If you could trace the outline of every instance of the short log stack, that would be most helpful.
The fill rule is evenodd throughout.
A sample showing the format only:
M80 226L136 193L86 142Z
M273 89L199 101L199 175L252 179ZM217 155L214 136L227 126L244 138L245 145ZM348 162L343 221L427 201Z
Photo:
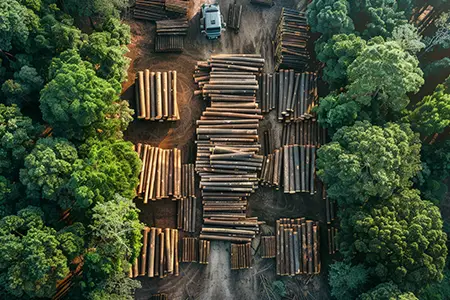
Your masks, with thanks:
M232 243L231 246L231 270L247 269L251 267L252 259L252 254L251 243L239 244Z
M206 240L199 240L199 263L202 264L207 264L209 263L210 247L210 241Z
M184 45L184 39L187 34L188 27L189 27L187 19L178 19L174 20L167 20L157 21L156 24L155 48L155 52L179 52L183 51Z
M176 148L172 149L164 149L144 144L139 143L134 147L142 161L142 166L140 176L140 182L137 191L137 195L143 198L143 203L148 203L149 199L153 201L167 198L180 199L181 197L181 150Z
M184 36L176 35L157 35L155 38L155 52L182 52L184 49Z
M188 34L187 33L189 27L187 19L182 18L184 19L166 20L156 21L156 34L159 35L180 35L184 36Z
M137 0L134 9L134 15L135 19L139 19L143 20L154 21L166 19L168 18L168 14L164 8L165 0Z
M130 277L134 278L138 276L157 277L163 278L169 275L179 276L178 249L178 231L177 229L149 227L145 227L143 231L143 246L142 246L140 258L135 261L130 271Z
M300 121L314 117L313 108L318 104L317 74L311 72L297 73L292 69L289 70L281 70L277 73L269 74L265 73L260 75L259 79L260 93L258 93L258 100L263 113L268 113L274 109L276 109L278 122L293 122Z
M233 29L236 33L239 32L241 19L242 11L242 5L237 5L235 0L234 3L230 3L229 5L228 18L227 28Z
M196 216L196 200L197 200L195 192L195 181L194 164L182 164L182 183L181 187L182 195L178 202L178 213L177 220L178 228L186 232L195 232Z
M311 221L304 218L290 219L286 217L276 221L276 232L277 244L276 267L277 275L288 276L294 276L300 274L319 274L321 269L320 254L320 243L319 226L318 222Z
M185 16L187 15L187 13L189 6L189 1L183 0L165 0L165 9L170 12L172 12Z
M191 237L183 237L182 242L182 249L181 262L185 263L190 262L197 262L198 260L198 242L197 238Z
M328 229L328 251L330 255L335 253L340 250L339 249L337 238L338 230L337 228L333 226L329 226Z
M317 122L310 120L293 123L286 125L283 131L281 144L281 148L275 149L273 153L266 156L264 160L262 170L260 174L260 181L262 185L268 185L277 188L283 187L284 193L292 194L297 193L309 193L312 195L317 192L317 187L315 174L317 149L325 142L326 137L324 131L319 129Z
M144 71L139 71L137 75L135 83L136 113L138 119L142 119L161 122L166 121L175 121L180 119L178 104L177 100L178 96L177 85L177 71L159 72L151 72L148 68Z
M332 200L330 200L326 192L326 189L324 185L322 190L323 200L325 201L326 209L326 216L327 224L330 225L336 218L336 203Z
M307 67L310 56L307 47L308 41L310 36L309 31L309 27L307 23L306 12L291 9L283 8L279 22L275 39L276 45L274 53L275 53L275 69L282 68L292 68L299 71L303 71Z
M274 236L262 236L261 239L261 257L264 258L275 258L276 256L276 237Z
M169 299L167 294L163 293L157 293L159 294L155 294L150 297L149 300L167 300Z

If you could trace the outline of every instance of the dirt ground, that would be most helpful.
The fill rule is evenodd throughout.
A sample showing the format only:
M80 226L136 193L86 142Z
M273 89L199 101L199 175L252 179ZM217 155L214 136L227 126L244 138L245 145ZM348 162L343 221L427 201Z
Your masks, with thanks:
M199 33L199 8L203 2L196 0L192 3L188 14L191 27L185 40L185 49L183 53L173 54L154 53L155 25L151 22L127 20L132 32L132 41L128 55L131 59L128 80L124 85L122 98L130 100L130 105L134 108L134 79L137 71L148 68L154 71L177 70L180 95L178 99L181 117L180 121L163 123L135 120L125 133L125 138L134 143L141 142L165 148L177 147L183 150L183 163L195 161L195 120L199 119L202 111L207 104L199 96L193 96L194 84L192 76L196 62L207 59L213 53L260 53L266 60L265 71L272 72L274 67L273 56L273 42L277 24L282 7L295 8L302 8L305 4L304 0L288 0L276 1L276 5L271 8L253 5L248 1L238 0L237 3L243 5L241 28L238 34L227 30L218 41L209 41ZM142 288L136 291L136 299L148 299L150 295L159 292L168 293L171 300L192 299L208 300L239 299L279 299L273 293L271 283L278 280L286 287L285 299L329 299L325 273L315 277L303 276L276 278L274 259L262 259L255 254L253 267L248 270L230 271L230 243L212 241L211 246L210 263L205 266L197 264L181 264L180 276L162 279L138 278L142 284ZM249 199L249 215L257 217L267 223L261 228L265 232L274 230L275 220L281 217L305 217L315 220L325 221L324 206L320 193L314 196L304 195L287 196L269 187L261 187ZM137 199L136 204L141 211L140 218L148 226L176 227L176 202L169 200L157 201L145 205ZM275 146L280 145L281 125L275 121L275 113L270 113L261 123L261 133L268 128L273 130ZM219 2L225 21L228 14L228 6L233 0L222 0ZM322 267L323 271L329 259L325 247L322 247ZM201 226L201 200L198 198L198 206L197 234ZM326 245L326 229L323 225L321 244ZM253 241L253 250L257 252L259 245L259 238Z

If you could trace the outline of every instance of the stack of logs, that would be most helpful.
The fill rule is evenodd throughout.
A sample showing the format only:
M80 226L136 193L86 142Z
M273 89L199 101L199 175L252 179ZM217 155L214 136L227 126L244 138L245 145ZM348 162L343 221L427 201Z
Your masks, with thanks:
M187 34L188 27L189 27L188 23L186 19L178 19L176 20L169 20L157 21L156 24L155 48L155 52L178 52L183 51L184 45L184 39Z
M317 104L318 97L317 84L317 74L311 72L301 73L297 73L292 69L288 70L280 70L279 72L271 74L261 74L259 78L259 84L261 88L258 94L258 100L261 106L262 113L268 113L272 110L276 108L278 121L292 122L299 121L313 117L313 109Z
M139 71L137 75L135 83L136 99L136 112L138 119L142 119L154 121L175 121L180 119L177 98L177 71L159 72L151 72L147 69L144 71Z
M196 212L196 204L195 183L194 164L182 164L182 185L181 183L182 196L178 203L178 211L177 220L178 228L182 229L186 232L195 232Z
M283 8L277 30L275 40L276 44L275 55L276 70L280 67L285 68L292 68L300 71L306 69L310 57L307 48L309 37L309 27L307 23L306 13L291 9Z
M231 270L246 269L251 267L252 257L251 243L239 244L232 243L231 246Z
M233 29L236 33L238 33L240 28L241 17L242 13L242 5L237 5L235 0L234 3L230 3L229 5L228 18L227 28Z
M134 9L134 18L139 19L153 21L162 20L168 18L167 13L164 8L165 0L137 0Z
M137 191L137 195L143 198L143 202L147 203L149 199L153 201L171 197L175 199L181 198L181 150L176 148L172 149L163 149L144 144L138 143L136 147L137 152L142 161L142 166L140 176L140 182Z
M308 192L312 195L316 193L315 171L316 165L316 154L317 150L325 141L325 132L318 129L317 122L310 120L289 124L284 127L281 144L283 146L279 149L275 149L273 153L267 155L264 160L260 178L261 184L272 186L278 189L282 186L284 193L292 194L302 192Z
M259 120L263 118L256 102L255 94L258 89L256 75L264 65L264 60L258 55L247 54L241 55L229 54L213 55L208 61L197 63L194 79L202 90L195 92L212 101L210 106L203 113L201 119L197 121L197 147L196 170L201 177L200 186L203 199L204 209L203 213L204 221L200 238L211 240L212 239L240 242L249 242L259 230L257 218L246 218L247 198L257 187L257 172L261 167L263 157L257 154L261 147L258 141L258 134Z
M304 218L290 219L286 217L276 221L277 245L276 265L277 275L284 275L293 276L299 274L316 274L320 273L321 266L319 252L320 254L320 247L319 226L318 222L311 221Z
M180 14L185 16L187 15L187 11L189 7L189 1L183 0L165 0L165 6L166 10L172 12Z
M276 240L275 236L262 236L261 239L261 257L264 258L275 258L276 256Z
M210 248L210 241L206 240L199 240L199 263L202 264L208 264L209 260Z
M150 297L149 300L168 300L168 295L164 293L157 293L159 294L155 294Z
M198 258L198 242L197 238L191 237L183 237L182 242L182 249L181 262L197 262Z
M336 219L336 203L332 200L330 200L327 194L325 185L323 185L322 192L323 200L325 201L326 209L326 215L328 234L328 246L329 254L333 254L337 252L338 250L338 243L336 240L336 236L338 231L337 227L334 226L333 223Z
M337 240L338 229L337 228L333 226L329 226L328 229L328 250L330 255L333 254L335 254L338 250L339 252L339 248Z
M179 276L178 247L178 230L176 229L164 228L166 229L151 227L152 228L145 227L143 231L143 245L141 251L140 259L136 258L136 259L130 270L130 278L134 278L138 276L157 277L163 278L169 275Z

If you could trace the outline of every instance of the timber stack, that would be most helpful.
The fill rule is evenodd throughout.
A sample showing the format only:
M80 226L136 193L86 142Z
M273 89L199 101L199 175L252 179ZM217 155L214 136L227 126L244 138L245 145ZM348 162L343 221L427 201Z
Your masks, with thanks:
M183 0L165 0L165 9L170 12L176 13L180 15L185 16L187 15L187 11L189 7L189 1Z
M273 153L266 156L263 162L263 166L260 175L260 181L262 185L268 185L277 188L283 187L284 193L292 194L297 193L309 193L312 195L317 192L317 187L315 174L316 164L316 154L318 149L325 141L325 131L319 129L317 122L310 120L287 124L283 129L281 148L275 149Z
M307 67L310 56L307 49L308 41L310 37L309 32L309 27L307 23L306 12L286 8L282 8L281 15L277 29L275 40L276 44L274 54L275 52L275 69L282 68L292 68L296 70L301 71Z
M330 225L336 218L336 205L335 201L329 199L328 195L327 195L325 186L324 184L322 191L323 200L325 201L326 209L326 216L327 224Z
M155 294L150 297L149 300L168 300L168 295L165 293L157 293L159 294Z
M210 247L210 241L206 240L199 240L199 263L202 264L207 264L209 263Z
M297 73L292 69L288 70L284 70L271 74L265 73L260 75L259 80L260 89L258 95L258 101L261 107L263 113L268 113L276 108L277 118L279 122L295 122L309 119L314 117L313 108L318 104L317 74L312 72Z
M184 45L184 39L187 34L188 27L189 27L187 19L178 19L174 20L165 20L157 21L156 24L155 48L155 52L179 52L183 51Z
M261 257L264 258L275 258L276 256L276 237L274 236L262 236L261 239Z
M195 232L196 212L196 200L197 200L195 192L195 181L194 164L183 164L181 174L182 181L181 188L182 197L178 201L178 211L177 220L178 228L186 232Z
M138 72L135 83L136 112L138 119L163 122L164 121L175 121L180 119L178 104L177 99L178 94L177 89L177 71L159 72L152 72L148 69Z
M229 5L228 18L227 28L233 29L236 33L238 33L240 28L241 19L242 11L242 5L237 5L235 0L234 3L230 3Z
M256 76L264 65L264 60L260 55L246 54L222 54L213 56L207 61L197 63L194 79L201 89L195 94L201 94L206 99L211 99L211 106L206 108L197 124L197 147L196 170L200 176L200 187L202 195L204 224L199 238L210 240L223 240L235 242L249 242L255 236L259 229L259 223L257 218L246 218L247 198L258 186L257 171L261 169L263 156L257 154L261 148L258 137L259 120L263 118L256 102L256 91L259 89Z
M277 275L286 276L294 276L300 274L319 274L321 269L320 254L320 247L319 224L316 222L302 218L291 219L287 218L282 218L276 221L276 237L277 241L276 258L276 267Z
M169 275L179 276L178 247L179 249L178 231L177 229L149 227L145 227L143 231L143 244L140 257L136 259L131 268L130 273L130 277L134 278L140 276L146 276L151 278L156 277L164 278Z
M197 262L198 260L198 242L197 238L191 237L183 237L182 242L182 249L181 262L185 263L190 262Z
M269 6L270 7L276 4L274 2L273 0L251 0L251 3L254 4L265 6Z
M231 270L247 269L251 267L252 257L251 243L247 242L249 243L242 244L238 244L232 243L231 246Z
M134 18L137 19L152 21L163 20L168 18L168 14L164 8L165 0L137 0L134 9Z
M176 148L172 149L164 149L157 147L153 147L149 145L138 143L135 147L136 152L142 161L142 165L139 185L137 189L137 195L143 198L144 204L148 203L148 199L153 201L168 198L181 199L181 150Z
M330 255L335 253L340 250L339 249L337 238L338 230L337 228L333 226L329 226L328 229L328 251Z

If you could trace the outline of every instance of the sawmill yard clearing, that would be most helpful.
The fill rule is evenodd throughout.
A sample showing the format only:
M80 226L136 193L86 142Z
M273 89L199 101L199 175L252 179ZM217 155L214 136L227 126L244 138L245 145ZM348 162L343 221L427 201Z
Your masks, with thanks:
M277 1L273 7L253 5L249 0L236 2L243 6L239 33L229 30L223 32L220 39L211 41L200 34L199 23L199 13L202 0L191 1L188 11L189 27L184 43L184 51L180 53L154 53L156 28L154 22L135 20L131 17L126 21L131 27L132 39L127 56L131 58L131 65L128 71L128 80L124 85L122 98L130 100L130 104L134 109L134 83L137 72L148 68L152 72L176 70L178 78L178 105L180 117L178 121L161 123L135 119L125 133L125 139L135 144L139 143L166 148L177 148L182 150L184 163L194 163L196 151L195 139L196 124L208 104L199 96L194 96L195 84L193 78L194 69L197 61L205 61L213 54L234 53L259 53L265 60L264 72L274 72L274 38L282 7L297 9L303 8L305 3L293 1ZM252 268L243 270L231 270L229 242L211 241L209 264L184 263L180 264L180 276L161 279L138 277L142 284L142 288L136 290L136 299L148 299L150 295L160 292L167 293L170 299L279 299L273 282L284 284L286 290L285 299L329 299L325 272L318 275L303 275L292 277L276 277L275 260L265 260L255 254ZM274 230L276 221L280 218L293 218L304 217L326 223L325 204L320 195L299 194L287 195L270 187L260 187L248 200L247 215L265 221L267 225L262 225L260 231L267 233ZM177 228L177 203L169 198L144 204L139 199L135 202L141 211L140 220L149 226L165 228ZM264 130L272 129L275 146L280 147L279 141L282 133L282 125L276 121L276 112L270 112L260 123L260 139ZM201 227L202 219L201 200L198 196L196 228L197 237ZM225 20L227 22L228 8L234 0L221 0L219 4ZM252 242L252 250L257 251L260 246L260 240L257 236ZM325 252L321 250L323 271L329 259ZM321 244L326 246L326 228L320 229L325 230L321 235Z

